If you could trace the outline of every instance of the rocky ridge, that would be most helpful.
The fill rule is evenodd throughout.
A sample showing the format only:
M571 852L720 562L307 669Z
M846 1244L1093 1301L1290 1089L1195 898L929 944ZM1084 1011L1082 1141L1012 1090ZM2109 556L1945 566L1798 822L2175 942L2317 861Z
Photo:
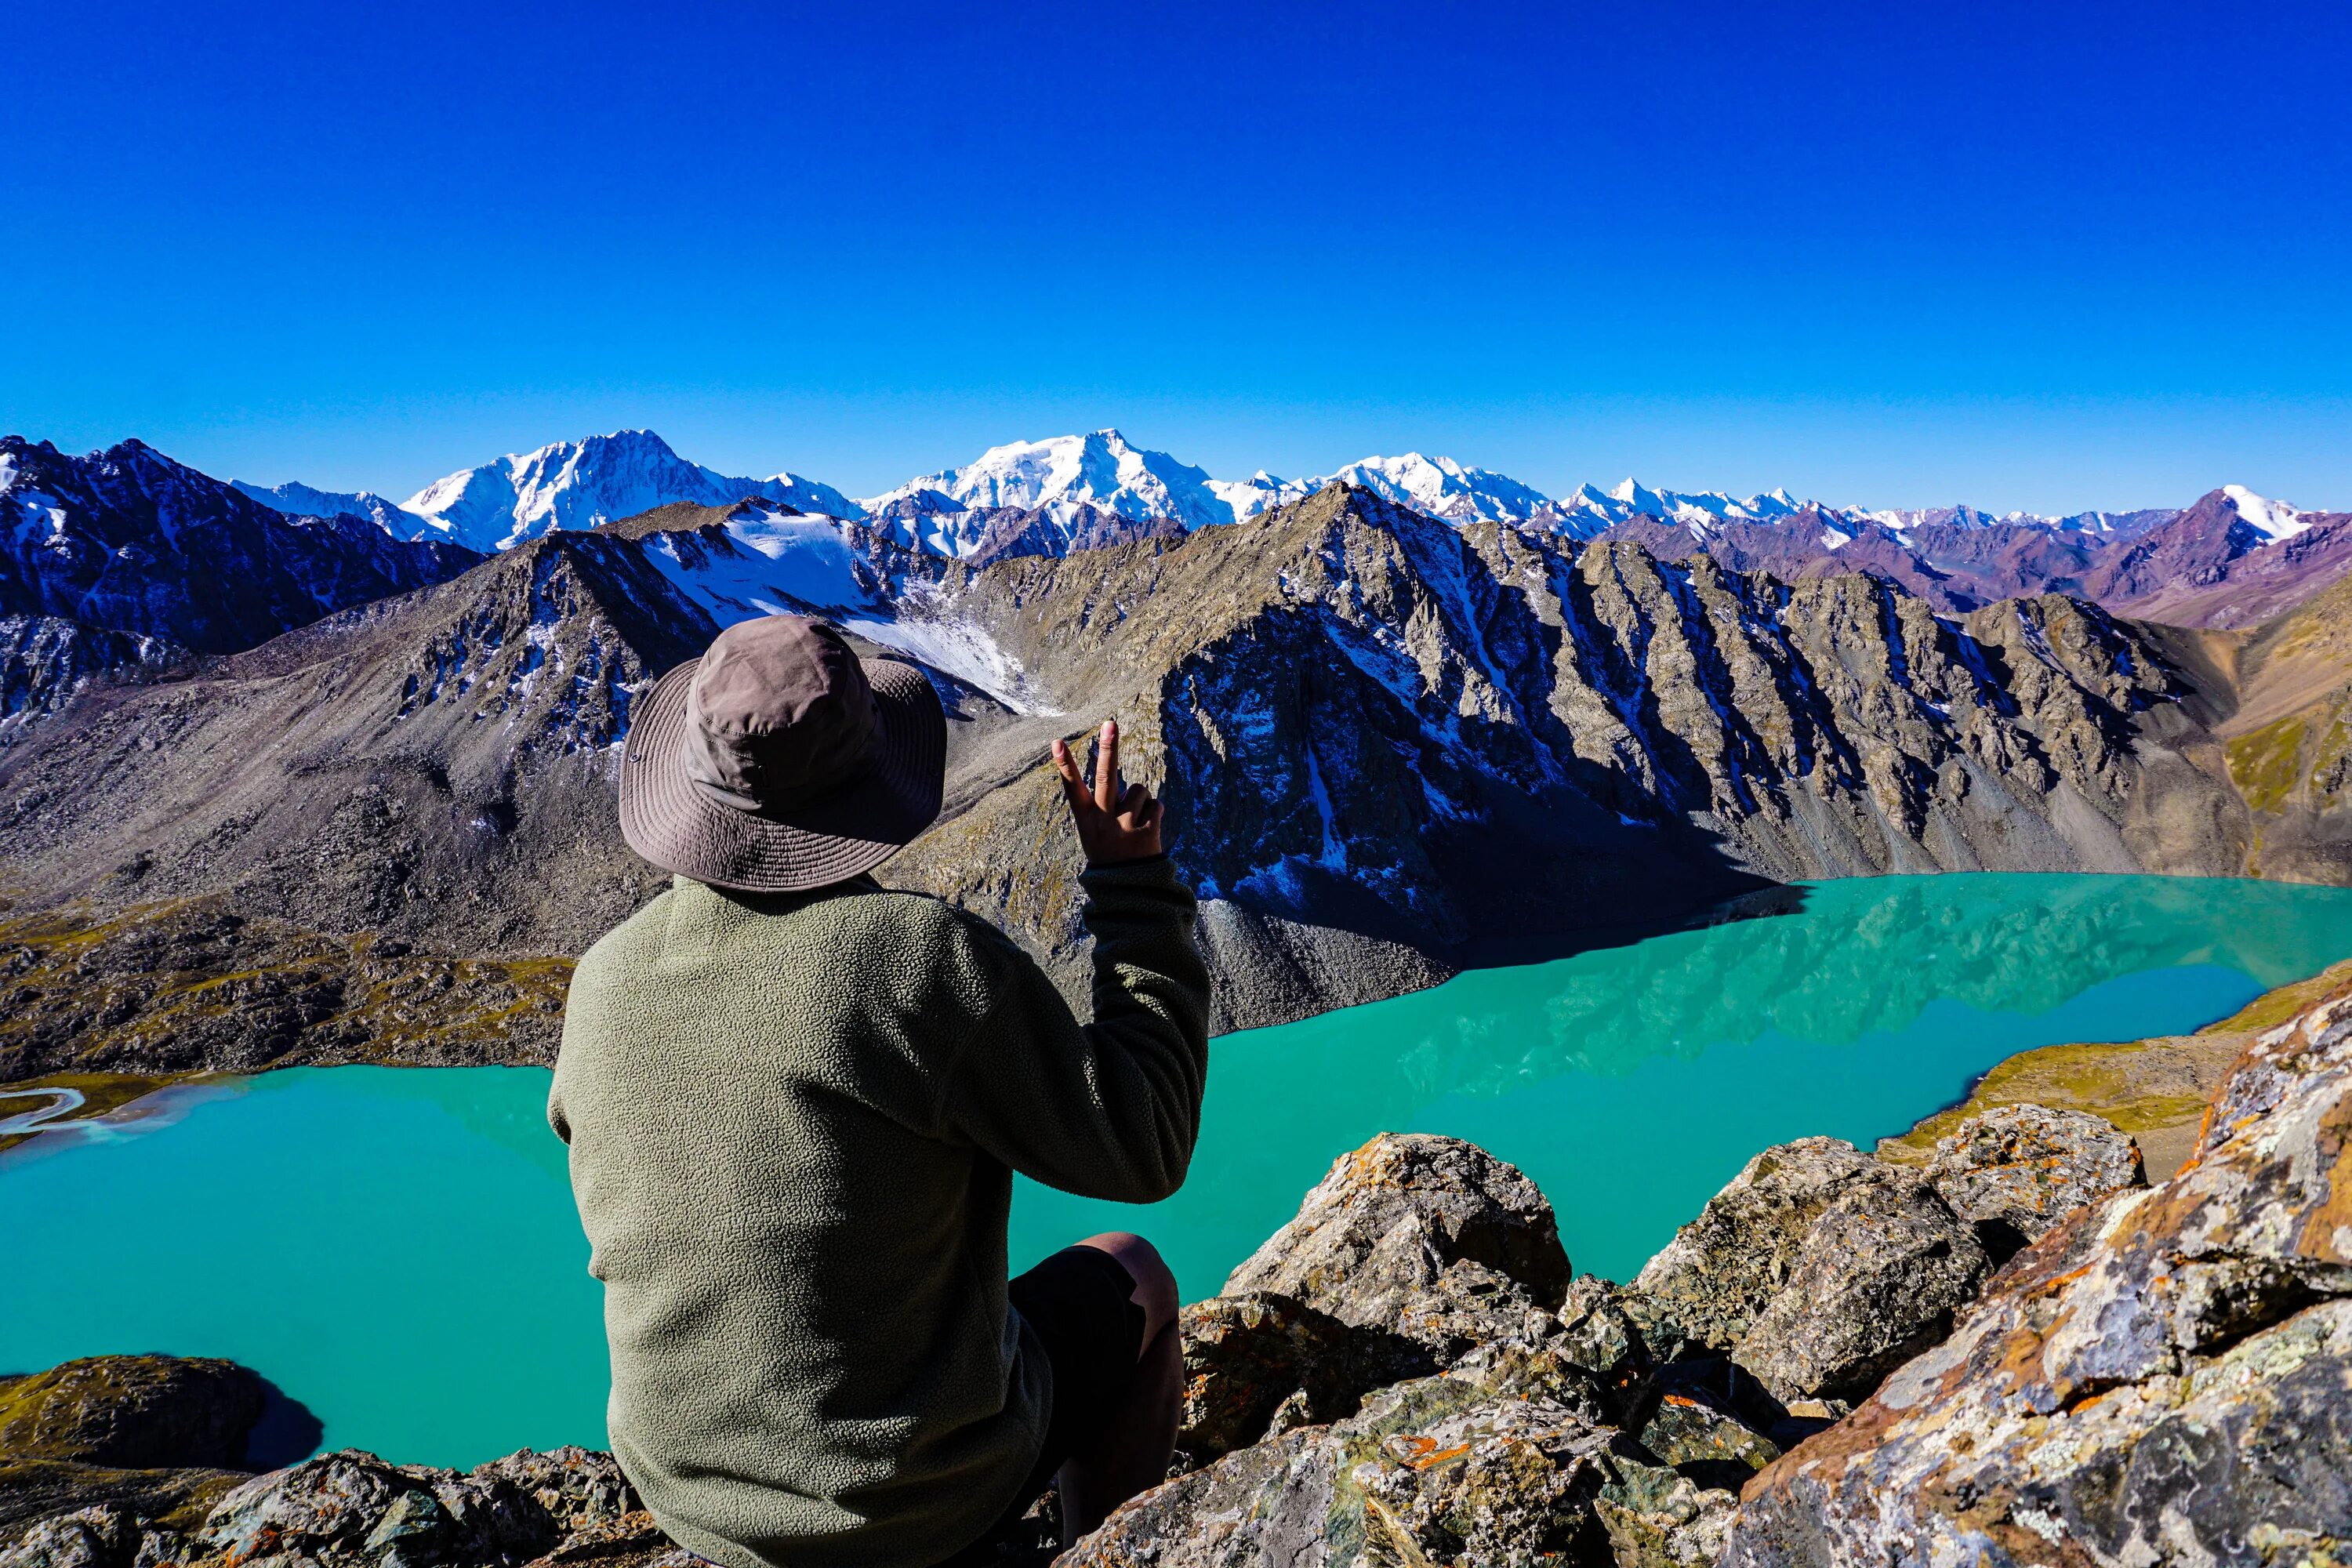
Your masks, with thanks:
M1049 740L1119 713L1134 773L1165 789L1181 826L1174 853L1205 900L1202 935L1223 976L1219 1026L1274 1022L1428 984L1465 963L1549 955L1592 939L1592 920L1651 929L1790 877L1947 868L2241 871L2258 845L2263 868L2326 875L2332 816L2281 832L2249 813L2244 771L2218 735L2240 693L2216 635L2161 631L2059 597L2004 601L1955 621L1886 582L1860 574L1791 582L1486 524L1456 527L1339 487L1243 523L1061 555L1015 555L976 568L909 551L865 528L765 500L667 509L594 533L552 531L444 584L358 608L146 685L97 685L0 752L0 814L18 900L81 907L99 933L131 905L199 897L338 942L373 931L457 958L535 959L577 952L659 885L613 830L613 758L635 695L732 619L786 607L827 614L884 649L928 665L952 716L948 815L883 874L973 907L1011 929L1074 987L1083 980L1074 857L1040 759ZM478 1059L530 1059L543 1041L482 1036Z
M400 539L442 536L481 549L505 548L553 528L588 528L669 502L715 506L748 495L875 526L909 547L978 565L1008 553L1059 554L1145 535L1170 535L1249 520L1337 484L1362 488L1394 504L1455 524L1494 523L1562 541L1632 541L1669 560L1706 552L1736 572L1765 570L1784 579L1864 572L1887 577L1953 616L2006 598L2056 592L2089 598L2114 611L2192 626L2249 626L2294 606L2352 566L2352 531L2345 513L2305 512L2232 484L2186 507L2049 516L1953 506L1881 510L1800 500L1780 489L1751 496L1654 489L1629 479L1605 491L1589 483L1555 499L1504 474L1417 452L1366 458L1316 479L1215 479L1199 468L1105 430L993 447L971 463L926 475L859 503L798 475L732 479L680 458L651 431L625 431L561 443L450 475L400 506L370 492L330 492L299 483L237 489L285 512L364 516Z
M403 542L358 517L288 517L226 484L178 464L135 439L80 458L66 456L48 444L0 437L0 616L49 617L100 630L163 640L201 654L245 649L335 611L446 580L481 562L481 555L443 542Z
M2223 1083L2190 1169L2151 1190L2128 1140L2091 1118L2018 1109L1961 1124L1927 1170L1885 1164L1831 1139L1807 1139L1762 1152L1629 1284L1574 1275L1546 1200L1511 1166L1454 1139L1385 1134L1339 1160L1287 1226L1182 1319L1187 1381L1181 1452L1172 1475L1061 1553L1069 1564L1240 1565L1538 1562L1621 1565L2326 1562L2352 1545L2352 1322L2338 1193L2352 1165L2352 987L2339 986L2316 1006L2260 1037ZM461 1475L337 1453L243 1480L183 1458L135 1495L26 1515L4 1568L230 1567L262 1553L332 1567L514 1568L528 1562L679 1563L605 1456L522 1453ZM49 1428L138 1445L137 1420L68 1410ZM1039 1563L1054 1550L1050 1510L1000 1561ZM0 1447L20 1439L0 1387ZM2001 1265L1994 1257L2031 1226L2042 1231Z
M1790 877L1961 868L2221 870L2234 864L2231 791L2172 747L2195 723L2176 710L2187 688L2140 628L2059 597L2004 602L1955 623L1879 580L1856 575L1794 583L1732 574L1706 557L1668 563L1626 543L1570 547L1492 525L1452 528L1355 490L1334 489L1265 517L1187 537L950 574L940 602L979 626L1065 711L1122 713L1141 775L1164 787L1183 832L1173 853L1212 904L1202 935L1250 1004L1231 1003L1233 1023L1269 1021L1404 988L1531 931L1572 930L1602 907L1639 921ZM1063 858L1044 777L1013 776L892 862L887 876L979 908L1070 969L1079 934L1062 882L1033 872Z
M36 722L61 710L92 684L131 684L186 667L193 656L164 638L94 627L53 616L0 615L0 747L4 747Z

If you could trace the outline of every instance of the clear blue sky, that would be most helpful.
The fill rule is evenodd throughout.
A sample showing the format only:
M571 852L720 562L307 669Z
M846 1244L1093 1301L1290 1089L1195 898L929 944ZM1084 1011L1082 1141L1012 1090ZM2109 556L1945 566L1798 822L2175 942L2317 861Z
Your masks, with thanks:
M1110 424L1223 474L1318 472L1373 451L1443 451L1557 491L1586 479L1746 490L1780 484L1834 501L2063 509L2174 503L2231 480L2310 506L2352 509L2352 24L2340 5L203 5L39 0L12 12L0 108L0 427L81 449L135 434L214 473L407 492L442 472L564 437L644 424L726 472L800 471L864 494L1005 440Z

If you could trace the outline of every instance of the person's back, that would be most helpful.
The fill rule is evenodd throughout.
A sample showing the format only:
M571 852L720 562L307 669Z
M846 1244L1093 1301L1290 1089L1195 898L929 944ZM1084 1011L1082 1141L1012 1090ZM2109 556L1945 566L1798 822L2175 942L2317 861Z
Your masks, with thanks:
M737 1567L943 1561L1031 1498L1085 1431L1118 1420L1117 1403L1169 1405L1170 1391L1125 1388L1141 1360L1173 1388L1172 1281L1135 1237L1098 1237L1008 1287L1005 1248L1012 1169L1088 1195L1142 1202L1166 1195L1181 1181L1194 1141L1205 1064L1206 978L1190 940L1193 904L1163 857L1094 868L1082 879L1096 950L1095 1024L1081 1026L1037 965L987 924L929 897L885 890L858 874L786 891L725 890L716 881L793 881L837 870L845 840L870 865L937 812L937 752L899 771L923 785L887 833L815 835L814 870L741 876L743 856L734 803L659 798L658 747L694 722L718 731L687 742L688 784L773 786L690 754L727 745L724 679L718 689L641 705L647 784L623 798L632 843L681 873L672 888L591 949L577 969L550 1110L571 1149L575 1191L605 1293L614 1374L610 1423L615 1454L664 1527L698 1553ZM1157 847L1158 807L1136 791L1121 801L1110 753L1098 758L1099 799L1072 791L1091 841L1119 832L1128 849ZM877 712L919 740L929 689L870 663ZM845 656L798 624L759 628L785 661ZM876 763L850 781L887 789L889 768ZM735 671L739 686L774 681L774 668ZM803 700L778 728L812 724ZM763 833L783 811L757 809Z

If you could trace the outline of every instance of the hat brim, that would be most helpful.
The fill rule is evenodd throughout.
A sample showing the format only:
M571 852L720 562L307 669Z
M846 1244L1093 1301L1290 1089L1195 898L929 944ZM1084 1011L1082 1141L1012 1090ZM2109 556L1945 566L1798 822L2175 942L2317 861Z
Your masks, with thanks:
M700 662L698 658L670 670L640 700L624 752L618 811L624 838L635 852L657 867L724 889L749 892L791 892L823 887L873 868L936 821L943 797L946 723L939 698L923 672L896 660L861 659L880 720L880 755L873 771L832 795L802 806L747 812L705 795L684 771L688 689Z

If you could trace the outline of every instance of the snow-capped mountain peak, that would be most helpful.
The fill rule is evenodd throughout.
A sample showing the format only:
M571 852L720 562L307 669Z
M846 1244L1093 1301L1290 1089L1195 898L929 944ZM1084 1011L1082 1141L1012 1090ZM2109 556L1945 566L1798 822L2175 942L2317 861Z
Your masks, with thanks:
M833 488L785 472L764 479L730 477L682 458L655 431L635 428L554 444L446 476L404 502L404 510L418 518L423 528L481 550L502 549L555 530L582 530L676 501L723 506L752 496L783 502L803 511L856 518L863 513Z
M1059 515L1084 505L1131 518L1172 518L1189 530L1235 520L1234 505L1219 495L1206 471L1163 453L1136 447L1115 427L1087 433L1011 443L990 448L970 464L923 476L861 503L867 511L879 513L901 502L929 511L969 511L1004 507L1042 510Z
M405 540L416 538L418 520L388 498L367 490L333 493L295 481L267 487L231 479L231 487L265 505L288 515L327 517L348 515L371 520L393 536Z
M1465 466L1447 457L1430 458L1415 451L1394 457L1369 457L1337 471L1317 484L1339 481L1360 485L1391 502L1454 521L1524 521L1549 501L1531 488L1499 473Z
M2273 540L2283 539L2302 531L2308 525L2302 511L2290 504L2260 496L2245 487L2234 484L2222 486L2222 490L2236 509L2242 520Z

